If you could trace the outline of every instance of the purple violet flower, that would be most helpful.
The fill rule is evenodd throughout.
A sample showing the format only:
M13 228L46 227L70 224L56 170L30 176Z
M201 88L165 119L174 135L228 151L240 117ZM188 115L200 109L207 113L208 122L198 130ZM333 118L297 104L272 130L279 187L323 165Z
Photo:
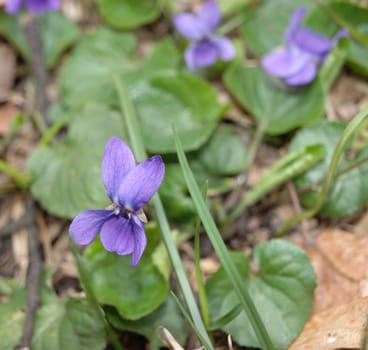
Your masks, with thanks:
M141 258L147 242L144 227L146 220L142 207L148 202L158 189L164 177L165 167L161 157L156 155L136 165L132 151L123 141L116 137L112 137L106 144L101 168L103 184L112 203L106 210L85 210L78 214L71 223L69 230L70 235L77 244L88 245L93 241L99 232L102 244L107 251L114 252L120 255L132 254L131 266L135 266Z
M235 50L233 45L229 39L224 36L217 36L212 34L220 23L221 17L220 10L217 4L214 0L207 0L197 13L179 13L174 16L173 21L175 27L181 35L188 39L192 42L186 50L185 55L185 62L189 69L193 70L197 67L203 68L214 64L217 60L228 61L233 59L235 55Z
M306 11L302 6L296 9L291 17L289 25L284 35L285 44L282 48L278 48L266 55L262 60L262 66L266 72L272 76L283 79L284 83L290 86L295 86L308 84L316 77L318 66L325 58L342 36L347 36L348 32L345 29L341 30L330 40L323 35L315 32L308 28L301 28L300 26Z
M5 12L13 15L17 13L21 8L24 4L26 8L29 12L36 13L40 13L48 11L55 11L59 9L60 5L60 0L7 0L5 4Z

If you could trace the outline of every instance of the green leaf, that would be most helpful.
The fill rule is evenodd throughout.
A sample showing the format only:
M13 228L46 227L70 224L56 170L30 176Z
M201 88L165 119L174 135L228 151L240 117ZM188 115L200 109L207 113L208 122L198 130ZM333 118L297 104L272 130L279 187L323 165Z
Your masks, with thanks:
M143 136L146 147L152 152L170 153L175 151L175 148L171 126L175 124L185 150L195 150L205 143L216 127L217 123L223 112L223 108L218 100L216 91L210 84L194 76L188 75L178 75L153 78L145 86L141 86L139 94L133 97L133 102L136 108L138 117L140 121Z
M56 64L59 57L64 50L70 46L77 39L79 35L79 31L78 27L75 23L68 19L58 12L45 12L40 18L41 36L42 36L44 48L46 56L46 62L48 67L52 67Z
M324 91L318 78L310 85L297 92L292 93L284 91L276 86L266 74L259 68L244 67L239 64L234 64L225 72L225 84L230 91L241 104L245 108L251 113L258 123L263 123L268 134L276 135L285 133L296 128L312 122L318 119L323 115L324 109Z
M104 326L105 326L97 316L95 312L87 300L68 299L64 306L65 309L64 314L60 322L59 327L60 349L73 349L73 347L83 350L84 349L105 349L105 331ZM50 345L49 347L45 347L45 349L50 349Z
M238 135L236 135L234 128L224 125L220 125L216 131L213 134L209 140L199 151L199 161L201 161L205 167L209 171L213 174L226 176L229 175L234 175L243 172L246 166L247 156L246 147Z
M120 317L117 313L112 310L108 310L107 317L114 327L124 330L140 334L146 337L150 342L150 347L155 350L158 350L162 344L159 335L159 327L163 327L167 328L177 341L182 344L185 343L188 333L188 327L173 297L170 294L166 301L157 310L146 316L135 321L127 320Z
M253 253L252 269L245 254L232 252L231 257L242 277L244 288L247 288L264 322L276 349L286 349L291 342L301 331L310 314L313 302L313 293L316 283L314 271L306 255L303 250L289 242L282 240L274 240L257 245ZM211 318L214 322L235 308L239 303L237 296L222 266L207 282L206 287ZM235 342L243 346L259 347L260 345L256 338L247 315L243 311L234 319L221 329L225 332L231 334Z
M354 213L368 203L368 194L366 190L368 186L367 174L368 170L368 164L364 163L356 167L352 166L367 157L368 153L366 149L357 153L355 157L348 159L348 148L339 163L338 172L344 172L343 175L337 177L333 185L330 193L320 212L323 215L329 217L343 217ZM290 149L293 150L303 146L315 144L323 144L326 150L326 156L324 160L296 179L296 185L298 189L302 191L300 198L303 204L309 207L314 205L317 193L315 191L325 178L332 158L333 153L345 127L344 123L336 122L322 121L304 128L297 132L290 144ZM345 173L343 170L353 168Z
M94 350L102 350L106 347L104 325L96 315L93 309L87 301L83 299L71 299L65 302L60 301L51 289L42 284L41 305L37 311L32 339L32 349L37 350L45 350L49 349L58 350L85 350L89 349ZM6 282L2 278L1 282L7 284L7 290L6 295L9 299L5 302L0 304L0 321L2 325L0 329L1 343L1 349L10 350L19 342L23 327L25 316L24 310L26 303L26 290L17 286L10 281Z
M119 106L114 83L114 77L121 75L127 87L131 98L140 93L141 87L152 77L174 73L179 59L175 48L170 40L164 40L156 44L144 59L138 59L133 54L135 46L134 38L131 34L118 32L103 28L99 28L85 36L75 48L61 69L60 78L60 87L65 103L71 107L80 105L92 100L106 105L115 107Z
M68 19L58 12L48 12L39 16L40 35L42 39L46 63L49 68L52 68L57 62L62 52L72 44L79 37L79 30L76 24ZM27 41L26 41L20 22L21 15L17 16L11 16L4 13L0 13L0 33L16 47L25 59L30 60L30 53Z
M33 195L48 212L58 216L71 218L83 209L91 209L104 208L109 202L102 183L100 172L100 166L105 144L111 136L124 137L124 129L119 115L101 106L90 104L85 107L70 123L68 134L61 143L39 148L33 153L28 163L28 167L31 175L31 190Z
M147 225L146 229L147 237L149 241L148 245L138 265L134 268L130 267L131 256L122 256L106 251L102 246L99 240L95 240L85 251L85 268L90 271L90 284L98 301L107 305L114 306L123 318L131 320L136 320L149 314L160 306L166 298L169 288L168 279L168 275L163 275L162 271L152 257L156 249L160 247L158 243L159 232L155 226ZM166 265L169 262L166 254L161 255L161 259L166 260Z
M169 218L180 224L193 224L196 217L196 212L191 199L187 191L186 184L179 165L177 164L166 164L165 169L165 176L160 188L159 192L165 207L165 211Z
M130 55L132 55L135 45L134 37L130 34L116 32L102 28L95 30L84 37L77 45L68 59L62 67L60 74L60 86L65 103L70 106L77 106L92 100L108 105L117 104L115 91L113 81L114 74L120 74L131 69Z
M24 311L22 310L26 302L26 291L15 284L12 280L8 280L4 278L0 278L1 287L0 289L0 293L2 300L0 304L0 323L1 325L0 330L1 348L4 350L12 350L20 339L22 332L24 320Z
M113 27L124 30L137 28L142 25L150 23L156 20L160 14L160 8L159 1L155 0L98 0L97 3L101 14L104 20Z

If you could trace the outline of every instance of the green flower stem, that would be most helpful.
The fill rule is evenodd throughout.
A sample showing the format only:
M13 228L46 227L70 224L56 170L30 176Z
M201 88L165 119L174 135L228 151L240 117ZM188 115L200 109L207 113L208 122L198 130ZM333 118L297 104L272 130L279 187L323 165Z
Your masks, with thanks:
M251 145L249 149L247 158L245 168L247 172L245 176L245 179L241 182L243 183L247 182L247 178L249 171L249 169L254 162L255 158L257 154L265 133L266 127L266 125L259 123L257 125ZM225 226L231 222L241 214L241 212L246 208L240 208L242 207L238 206L228 215L228 217L225 221L224 226Z
M73 256L76 262L77 267L81 283L82 283L84 291L85 291L86 297L89 302L91 306L95 311L100 321L104 324L106 333L110 339L115 350L124 350L124 346L120 342L117 336L112 328L106 319L105 315L96 298L93 292L93 290L89 282L88 273L83 265L82 257L81 257L75 244L72 240L69 240Z
M194 238L195 265L196 279L198 291L198 296L201 308L202 315L203 319L206 329L208 329L210 321L209 314L208 304L202 273L200 265L200 232L201 222L198 217L196 224ZM205 198L207 197L208 187L208 181L205 184L205 189L203 192Z
M336 170L341 156L344 152L346 146L349 141L363 123L365 122L368 115L368 107L366 107L354 117L354 119L348 124L343 133L337 145L333 154L326 178L323 184L322 189L317 199L315 207L311 209L305 211L295 216L286 222L277 233L276 236L280 236L288 229L302 220L309 218L315 215L320 210L324 203L328 195L336 175Z
M41 139L38 144L38 147L44 146L50 143L53 139L58 133L67 123L69 119L69 113L68 113L66 114L65 114L56 122L48 129L44 132Z
M239 27L243 22L244 20L244 16L241 14L232 18L228 21L219 27L216 31L217 34L221 35L225 35L234 29Z
M325 157L325 148L321 145L311 145L290 153L275 163L261 179L243 198L237 207L231 214L228 219L229 223L237 218L247 207L261 198L271 190L276 187L303 173Z
M202 320L201 316L188 280L184 270L177 250L174 242L166 215L160 198L157 193L152 199L152 203L155 210L157 220L161 230L162 238L166 247L181 288L190 314L197 331L205 342L202 344L206 350L211 350L213 347L209 336ZM114 78L116 88L119 97L121 109L128 132L130 138L131 144L138 161L144 160L147 156L141 135L139 123L134 109L130 101L125 87L121 78L115 77Z
M244 288L241 277L235 265L231 259L229 253L218 229L213 219L201 194L193 174L190 168L179 138L175 130L174 130L177 153L179 160L187 186L207 234L229 279L232 284L242 306L250 320L252 326L261 348L268 350L273 350L274 348L270 338L261 318L249 294L248 290Z
M345 38L339 40L338 44L334 47L332 51L327 57L323 64L318 73L321 82L323 86L326 93L328 92L332 84L336 78L339 74L341 69L344 64L349 50L350 44L349 40Z
M196 277L198 292L198 296L201 308L201 312L206 329L208 329L209 323L209 312L206 293L205 292L204 283L201 269L200 264L200 235L199 230L200 226L200 222L198 222L198 225L196 225L194 240L195 262L195 267Z
M19 188L23 190L28 188L29 186L29 181L28 177L27 177L22 174L16 169L6 162L2 160L0 160L0 171L2 171L8 175L16 184Z
M265 135L266 125L262 123L258 123L255 132L251 145L248 152L248 156L246 164L246 169L248 170L253 163L257 154L263 139L264 135Z

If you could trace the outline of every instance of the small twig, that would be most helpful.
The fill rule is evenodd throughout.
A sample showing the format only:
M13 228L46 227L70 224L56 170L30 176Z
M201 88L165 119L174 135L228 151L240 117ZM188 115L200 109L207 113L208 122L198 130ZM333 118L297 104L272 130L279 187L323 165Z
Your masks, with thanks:
M289 193L291 200L297 214L300 214L303 210L299 200L298 194L292 181L288 181L287 184L288 193ZM299 227L302 234L305 240L308 242L309 238L307 234L307 224L306 220L301 220Z
M27 211L23 216L16 220L10 220L4 227L0 228L0 238L2 238L11 235L24 227L29 225L33 223L33 219Z
M37 117L41 117L37 119L38 123L42 117L42 129L43 127L45 130L48 124L47 113L49 103L46 92L48 77L47 70L44 58L44 53L42 39L39 32L37 18L32 13L26 13L22 19L22 23L24 34L27 40L30 49L31 65L35 81L35 90L36 94L35 109L34 113ZM41 115L37 115L38 112Z
M40 280L43 266L41 253L40 242L38 238L38 232L35 220L35 204L32 198L29 198L27 204L27 213L34 219L28 230L28 252L29 258L26 283L27 291L27 304L25 314L25 318L22 335L19 343L15 346L14 350L27 350L31 349L31 343L36 313L40 302Z

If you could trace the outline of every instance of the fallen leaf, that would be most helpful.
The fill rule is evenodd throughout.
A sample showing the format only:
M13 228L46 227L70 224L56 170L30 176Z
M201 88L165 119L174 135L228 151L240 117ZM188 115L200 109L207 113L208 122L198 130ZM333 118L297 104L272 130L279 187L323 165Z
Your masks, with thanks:
M294 240L293 241L304 249L309 257L316 273L317 277L317 285L314 296L314 305L312 313L313 314L347 303L356 298L364 297L368 296L368 271L366 267L368 266L368 236L361 234L354 234L349 232L338 230L327 230L317 235L311 244Z
M9 104L4 104L6 105L0 106L0 135L2 135L6 134L9 130L12 122L20 112L19 108L13 105Z
M308 322L302 333L297 339L289 348L289 350L310 350L321 349L325 350L346 349L360 349L366 329L368 310L368 298L359 298L349 303L339 306L314 315Z
M314 295L314 304L312 315L300 335L289 348L289 350L298 350L321 349L325 350L344 349L360 349L363 336L366 331L368 312L368 272L366 268L368 264L368 234L356 234L339 230L325 230L308 242L292 239L305 250L311 261L317 276L317 285Z

